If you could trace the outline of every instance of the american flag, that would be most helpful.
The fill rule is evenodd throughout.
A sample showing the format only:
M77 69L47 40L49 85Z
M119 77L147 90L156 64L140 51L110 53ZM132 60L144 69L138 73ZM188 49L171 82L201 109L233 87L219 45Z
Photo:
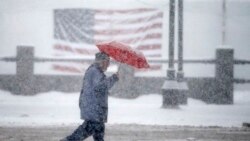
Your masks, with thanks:
M112 10L88 9L84 8L74 9L58 9L54 10L54 35L55 43L53 47L54 49L54 55L67 56L72 55L93 56L98 50L95 44L102 42L114 40L122 42L128 44L132 47L143 52L146 57L161 57L162 39L162 35L163 11L156 9L142 8L134 9ZM79 70L71 65L65 66L55 64L54 69L67 71L72 70L76 72L80 72ZM154 68L159 70L159 66Z

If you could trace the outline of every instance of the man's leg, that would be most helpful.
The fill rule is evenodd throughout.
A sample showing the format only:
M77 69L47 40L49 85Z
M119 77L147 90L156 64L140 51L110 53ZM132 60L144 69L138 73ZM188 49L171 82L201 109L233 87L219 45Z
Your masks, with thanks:
M95 122L94 125L94 130L93 135L94 141L104 141L105 128L105 124L102 122Z
M81 141L85 139L91 135L92 135L94 130L93 131L93 126L92 126L90 121L83 121L85 122L81 125L69 136L67 138L68 141Z

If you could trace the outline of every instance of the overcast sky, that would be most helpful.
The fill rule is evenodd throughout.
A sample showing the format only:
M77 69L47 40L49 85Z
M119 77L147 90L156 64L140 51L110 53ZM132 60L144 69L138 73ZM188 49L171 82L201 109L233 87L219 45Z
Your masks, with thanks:
M15 55L16 45L28 45L35 46L37 51L36 55L40 55L45 56L51 54L49 53L53 43L53 10L60 8L91 8L116 9L141 7L156 8L162 10L164 13L163 40L162 42L163 46L163 56L167 56L168 42L168 0L100 0L22 0L0 0L0 41L1 45L0 50L0 56L9 56ZM210 58L214 57L215 51L216 48L221 45L222 39L222 0L184 0L184 58L196 58L201 57ZM231 47L236 49L235 51L236 57L245 58L250 59L249 51L250 53L250 45L249 41L250 33L250 1L246 0L227 0L228 11L227 12L227 44ZM194 51L198 52L197 54L193 54Z

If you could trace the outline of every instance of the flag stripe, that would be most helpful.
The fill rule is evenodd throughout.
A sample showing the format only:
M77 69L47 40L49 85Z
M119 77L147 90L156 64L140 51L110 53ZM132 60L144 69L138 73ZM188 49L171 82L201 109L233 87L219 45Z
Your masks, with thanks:
M52 66L54 70L66 72L78 73L82 73L83 71L78 68L71 66L67 66L63 65L53 64L53 66Z
M163 27L162 26L162 23L154 23L156 24L152 24L148 26L138 28L130 29L122 29L118 30L120 29L110 30L104 30L106 29L97 31L94 33L98 35L100 34L103 35L107 35L111 36L109 35L124 34L130 34L144 32L150 29L159 28Z
M156 11L156 9L140 8L138 9L132 9L124 10L126 9L122 10L95 10L96 13L100 14L109 15L113 13L129 14L134 14L143 13L147 12Z
M156 39L161 38L162 35L160 34L149 34L143 37L139 37L127 39L118 39L116 40L124 43L131 44L135 43L139 41L142 41L150 39ZM106 40L104 40L97 40L97 42L102 42Z
M120 40L118 41L125 40L137 39L138 43L143 44L147 44L152 42L156 43L160 43L161 45L162 41L158 39L162 37L162 34L161 34L156 31L147 31L144 33L140 33L128 35L122 35L122 34L110 36L100 35L94 37L96 42L102 41L115 40ZM145 40L146 39L148 40Z
M125 14L126 18L124 18L124 14L116 14L118 13L111 15L104 15L96 14L95 17L95 23L103 25L102 24L110 23L109 24L115 23L116 24L136 24L146 23L154 21L161 19L162 19L163 15L164 14L160 11L155 11L157 12L146 13L140 14L136 14L126 15Z
M141 24L142 22L147 23L145 22L149 22L160 19L163 17L163 13L157 13L149 17L147 16L135 19L129 19L123 20L125 19L118 21L119 20L115 21L115 24L139 24L137 23ZM110 23L110 20L108 18L102 19L98 19L97 17L96 22L96 23L101 25L105 24Z
M141 45L136 48L136 49L141 50L149 50L160 49L161 47L161 45L159 44L154 44L150 45Z
M74 53L80 54L91 55L92 55L98 52L98 50L93 48L93 49L78 48L69 46L68 45L64 45L56 44L55 46L54 44L54 49L58 50L63 51Z

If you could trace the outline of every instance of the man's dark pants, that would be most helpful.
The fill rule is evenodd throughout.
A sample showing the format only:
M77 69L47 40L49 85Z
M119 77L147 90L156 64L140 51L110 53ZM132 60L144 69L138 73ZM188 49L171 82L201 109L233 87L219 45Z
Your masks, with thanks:
M92 135L93 135L93 137L94 141L104 141L105 124L103 122L89 121L84 121L82 125L81 125L69 136L66 138L70 141L81 141Z

